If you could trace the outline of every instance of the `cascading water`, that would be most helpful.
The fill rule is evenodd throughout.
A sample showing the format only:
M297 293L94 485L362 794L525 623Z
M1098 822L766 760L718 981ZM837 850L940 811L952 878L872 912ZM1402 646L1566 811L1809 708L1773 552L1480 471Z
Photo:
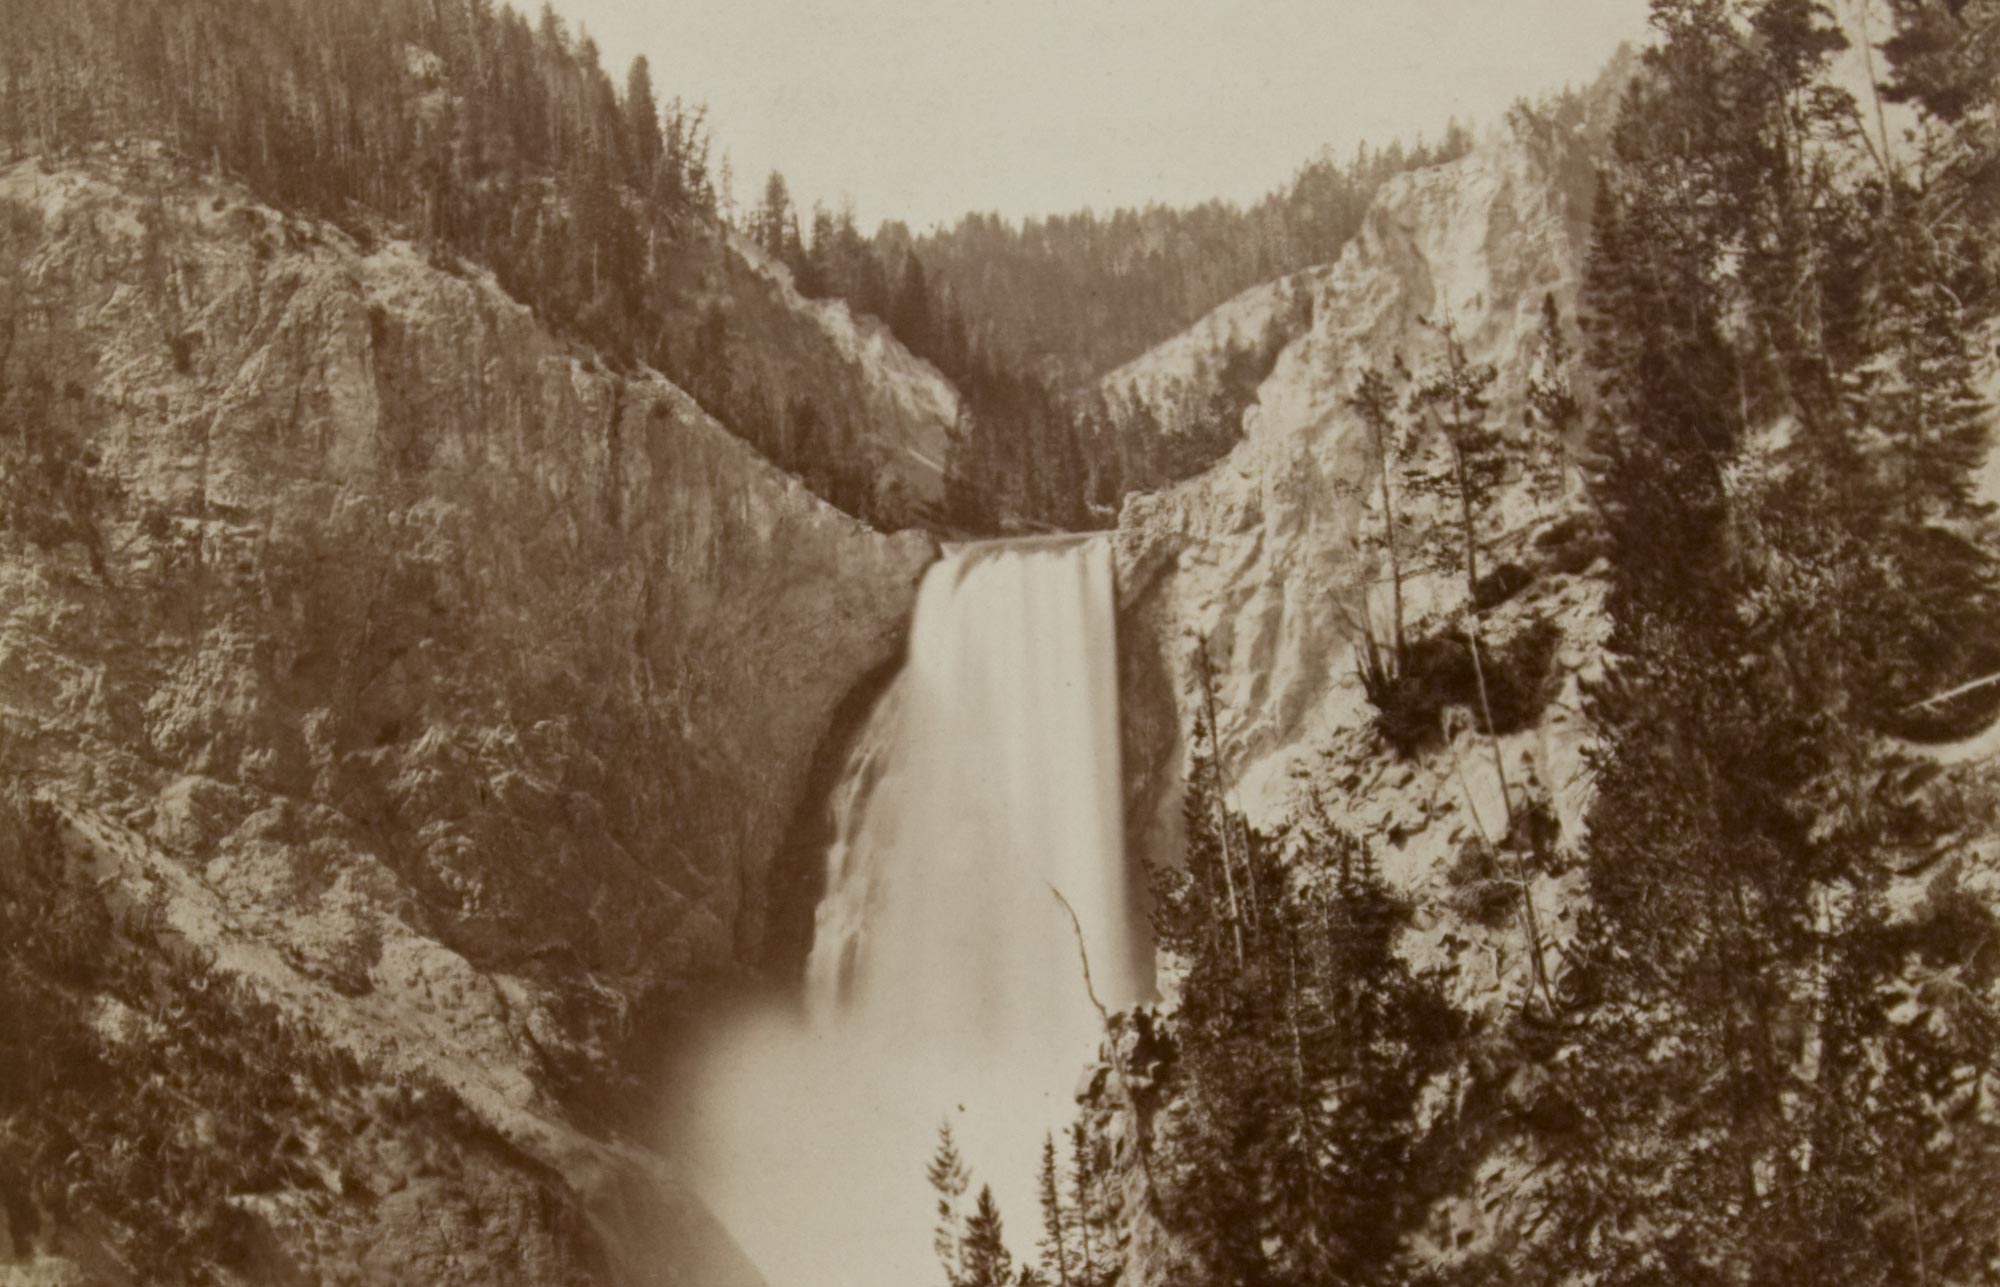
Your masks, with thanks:
M1018 1251L1032 1249L1039 1220L1032 1181L1043 1133L1067 1125L1078 1071L1096 1049L1102 1026L1083 983L1075 928L1054 890L1075 909L1101 1001L1114 1007L1135 1002L1149 985L1123 857L1112 573L1108 544L1098 538L963 546L931 570L920 590L906 667L872 717L834 802L837 828L808 964L804 1010L744 1019L715 1042L703 1068L692 1146L704 1195L777 1287L920 1287L939 1276L929 1245L934 1203L922 1176L941 1121L949 1121L978 1185L991 1183Z

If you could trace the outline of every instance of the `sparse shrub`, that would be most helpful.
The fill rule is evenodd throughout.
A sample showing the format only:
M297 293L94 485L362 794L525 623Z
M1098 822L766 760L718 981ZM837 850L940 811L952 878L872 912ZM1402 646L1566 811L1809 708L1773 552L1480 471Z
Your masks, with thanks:
M325 1165L345 1166L337 1152L367 1108L359 1094L363 1071L353 1058L215 967L211 955L159 932L144 914L112 916L96 886L67 869L55 810L17 790L0 789L0 1143L0 1198L17 1250L46 1238L46 1226L89 1226L123 1279L196 1284L240 1280L253 1227L231 1200L247 1193L319 1192ZM450 1090L429 1082L415 1095L406 1118L386 1117L430 1156L451 1159L469 1141L495 1142L492 1134ZM100 1008L115 1004L136 1016L143 1038L126 1045L99 1029Z
M372 967L381 957L383 942L379 927L369 922L360 929L333 963L329 976L330 984L344 996L355 997L366 995L373 991Z
M1902 933L1908 950L1920 956L1931 967L1956 973L1958 981L1969 985L1975 993L2000 975L2000 918L1977 893L1963 886L1954 870L1934 879Z
M1848 682L1871 724L1890 735L1922 743L1952 742L1974 735L2000 717L2000 684L1976 682L2000 671L2000 645L1994 642L2000 622L2000 595L1987 551L1962 537L1933 527L1884 534L1882 550L1855 573L1851 628L1868 641Z
M1490 929L1500 927L1513 914L1521 896L1519 884L1504 868L1492 846L1481 838L1474 837L1464 841L1444 875L1450 891L1446 897L1447 902L1463 919Z
M1376 710L1375 729L1400 754L1411 755L1443 740L1445 711L1456 706L1466 709L1479 731L1502 735L1517 731L1538 718L1551 696L1552 664L1562 633L1555 622L1539 619L1500 644L1484 644L1477 666L1469 642L1461 633L1441 631L1410 642L1402 670L1392 674L1384 668L1362 669L1363 687ZM1482 666L1486 690L1483 702L1479 687ZM1490 705L1493 727L1487 728L1485 712Z
M1474 588L1473 604L1476 610L1484 612L1511 600L1535 580L1533 572L1518 563L1508 562L1481 576Z
M1564 865L1558 846L1563 826L1547 799L1541 795L1516 791L1514 798L1515 809L1507 845L1535 873L1559 874Z
M1538 561L1548 574L1576 574L1584 571L1606 552L1604 533L1592 515L1579 511L1573 511L1544 526L1535 534L1533 542L1540 554Z

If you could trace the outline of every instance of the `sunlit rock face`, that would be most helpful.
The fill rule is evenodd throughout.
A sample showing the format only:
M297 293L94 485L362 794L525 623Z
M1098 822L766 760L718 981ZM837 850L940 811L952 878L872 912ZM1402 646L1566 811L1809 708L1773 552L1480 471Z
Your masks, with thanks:
M1475 734L1468 707L1430 748L1406 757L1383 743L1355 670L1356 642L1370 616L1381 638L1390 609L1387 566L1367 535L1379 527L1379 464L1369 432L1349 403L1363 370L1421 369L1442 351L1441 324L1450 323L1472 363L1492 363L1491 419L1525 444L1524 404L1547 298L1572 329L1587 237L1577 200L1509 139L1495 136L1464 159L1399 176L1383 188L1359 235L1335 263L1297 276L1313 300L1312 327L1283 351L1245 419L1246 439L1207 475L1127 503L1117 532L1121 704L1128 836L1138 854L1170 862L1180 853L1180 784L1195 707L1194 657L1203 640L1214 683L1219 755L1230 803L1259 828L1274 828L1311 806L1365 842L1414 911L1397 947L1418 968L1445 978L1452 1002L1471 1013L1499 1014L1530 981L1526 943L1517 916L1482 924L1467 916L1452 890L1452 866L1470 842L1510 825L1502 788L1545 802L1566 846L1576 843L1589 800L1585 757L1591 738L1581 687L1602 668L1602 570L1571 516L1579 495L1539 496L1518 477L1502 487L1480 530L1488 568L1512 564L1527 584L1484 609L1479 630L1488 648L1503 649L1534 631L1552 632L1546 704L1532 721L1496 740ZM1203 325L1116 373L1126 387L1143 389L1200 370L1199 355L1237 333L1256 334L1290 292L1263 287L1226 306L1227 318ZM1437 1219L1456 1233L1437 1254L1472 1254L1502 1235L1528 1168L1496 1153L1475 1189L1444 1199ZM1414 630L1463 630L1464 580L1413 554L1405 560L1407 616ZM1174 1280L1173 1237L1144 1215L1139 1175L1128 1170L1127 1282L1146 1285ZM1581 883L1576 870L1538 875L1532 889L1545 949L1554 954L1574 930ZM1418 533L1455 521L1436 498L1404 497L1398 509ZM1328 877L1299 862L1290 877L1305 883ZM1418 451L1442 451L1435 432L1418 435ZM1097 1109L1115 1120L1122 1106L1102 1101Z
M173 903L176 931L395 1075L436 1074L531 1157L590 1188L612 1171L569 1123L620 1112L625 1050L638 1030L704 976L755 956L764 928L765 871L835 706L860 677L896 654L931 542L882 536L820 502L651 372L615 373L561 342L481 271L286 215L138 149L52 168L33 161L0 171L0 302L14 324L8 376L49 381L52 439L94 481L67 531L30 531L14 513L0 536L0 756L95 830L77 842L111 871ZM302 1216L275 1220L279 1245L310 1242Z
M929 1282L938 1273L930 1248L934 1203L922 1173L941 1123L949 1123L979 1185L990 1184L1015 1229L1030 1228L1037 1208L1033 1179L1044 1132L1061 1132L1073 1115L1077 1071L1094 1056L1104 1031L1083 972L1085 951L1098 1000L1113 1008L1132 1004L1150 990L1150 963L1122 838L1111 550L1104 539L998 543L961 549L927 574L915 614L907 663L859 741L833 805L837 819L800 1007L776 1007L737 1017L713 1040L691 1094L686 1129L703 1190L773 1283L787 1287Z
M1274 823L1291 805L1291 766L1306 744L1364 717L1351 660L1359 594L1387 575L1360 546L1361 525L1375 502L1376 462L1368 433L1348 402L1364 369L1392 370L1399 356L1415 369L1440 349L1438 324L1450 322L1472 361L1494 363L1493 415L1518 426L1546 295L1572 320L1585 248L1575 206L1520 148L1498 137L1460 160L1399 176L1383 187L1358 236L1335 263L1291 279L1311 294L1314 324L1283 351L1246 417L1246 439L1209 473L1171 489L1128 501L1118 532L1128 788L1139 843L1172 849L1180 719L1193 643L1204 637L1216 678L1222 755L1252 822ZM1113 374L1123 387L1140 388L1194 370L1202 344L1259 332L1272 311L1288 306L1289 289L1261 287L1226 306L1228 325L1206 323ZM1417 575L1408 587L1412 617L1451 604L1460 592L1448 577ZM1539 516L1524 494L1506 496L1493 520L1494 533L1513 531ZM1412 503L1408 518L1438 518Z

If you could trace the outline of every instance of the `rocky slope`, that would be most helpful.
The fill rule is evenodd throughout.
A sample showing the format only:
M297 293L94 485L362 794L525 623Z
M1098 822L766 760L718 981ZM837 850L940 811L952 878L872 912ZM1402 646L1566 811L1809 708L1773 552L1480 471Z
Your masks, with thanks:
M1371 619L1379 639L1388 620L1387 569L1365 533L1380 529L1373 439L1348 402L1364 369L1420 368L1441 350L1438 322L1449 319L1472 361L1495 367L1490 416L1528 456L1527 389L1538 368L1544 297L1572 320L1588 237L1574 184L1503 135L1461 160L1392 180L1338 263L1302 277L1313 293L1313 329L1283 352L1246 417L1246 440L1212 472L1166 492L1128 501L1118 529L1128 831L1147 858L1178 852L1180 777L1196 709L1194 648L1203 640L1214 678L1224 782L1251 825L1269 829L1318 809L1365 841L1412 915L1396 946L1415 968L1442 982L1454 1007L1490 1028L1560 969L1586 895L1575 855L1590 802L1588 687L1604 673L1606 575L1577 494L1540 495L1524 476L1505 483L1482 530L1485 566L1499 573L1476 607L1491 682L1520 684L1532 699L1496 739L1474 732L1476 693L1457 691L1430 713L1436 733L1398 744L1385 736L1358 674L1357 647ZM1546 1108L1548 1072L1527 1061L1511 1069L1477 1126L1473 1178L1430 1212L1418 1255L1440 1267L1531 1243L1545 1195L1532 1124ZM1908 790L1956 823L1932 851L1895 856L1890 899L1902 914L1961 888L1989 902L2000 888L1991 731L1963 743L1914 750L1949 767L1910 771ZM1130 1282L1172 1281L1173 1244L1146 1213L1129 1098L1109 1061L1086 1076L1084 1097L1122 1157ZM1126 368L1119 378L1143 394L1197 369L1229 336L1272 316L1279 294L1251 291L1197 328ZM1408 583L1412 634L1433 642L1461 631L1468 594L1459 577L1424 569ZM1129 1024L1122 1032L1123 1058L1142 1096L1152 1087L1146 1044ZM1416 531L1452 521L1433 498L1404 498ZM1307 883L1327 876L1295 863L1291 878ZM1444 1079L1440 1096L1463 1094L1467 1080ZM1981 484L2000 495L2000 473L1989 465ZM1171 1024L1173 971L1162 975ZM1416 450L1438 452L1435 431ZM1174 1111L1155 1101L1142 1115Z
M1495 743L1476 733L1465 694L1437 713L1443 731L1402 752L1383 742L1358 675L1355 649L1370 616L1379 635L1389 617L1387 571L1362 529L1378 520L1373 440L1347 402L1365 368L1420 367L1442 348L1437 324L1449 319L1472 361L1494 364L1493 418L1518 440L1528 433L1521 417L1546 295L1570 315L1584 256L1569 198L1511 137L1493 137L1464 159L1393 179L1337 263L1295 279L1313 294L1312 329L1284 349L1245 419L1246 440L1210 473L1166 492L1128 501L1118 531L1128 833L1143 856L1171 855L1178 849L1180 774L1194 711L1195 645L1204 640L1214 678L1222 765L1232 801L1253 825L1269 829L1318 807L1371 845L1389 882L1412 898L1416 918L1399 947L1419 968L1442 972L1457 1006L1493 1015L1518 1002L1534 975L1509 873L1473 869L1518 823L1503 800L1502 779L1565 839L1575 836L1587 798L1581 758L1590 738L1579 686L1600 667L1602 585L1568 515L1576 496L1536 497L1524 477L1506 483L1482 529L1487 567L1511 566L1506 587L1483 606L1481 636L1495 669L1522 658L1530 712ZM1261 323L1286 297L1276 288L1253 293L1123 373L1133 387L1194 367L1232 333ZM1467 598L1461 575L1420 564L1405 585L1412 638L1448 635ZM1575 875L1554 862L1529 878L1549 961L1572 928ZM1465 1246L1512 1175L1496 1160L1496 1179L1440 1218L1446 1248ZM1157 1230L1141 1217L1128 1226L1137 1282L1161 1279L1170 1255ZM1451 521L1438 500L1409 498L1404 512L1418 532ZM1442 451L1434 433L1416 452Z
M861 403L868 416L872 441L880 450L883 471L921 508L942 505L951 433L961 414L960 392L930 364L906 350L880 319L854 312L844 300L811 300L798 293L789 268L771 257L746 237L731 235L728 245L734 255L764 278L789 317L806 320L818 329L830 350L852 364L861 376Z
M1570 313L1582 259L1564 200L1523 151L1498 138L1457 162L1401 176L1385 187L1359 235L1335 265L1300 277L1313 294L1313 327L1283 351L1245 419L1246 440L1211 473L1163 493L1132 499L1120 519L1119 544L1127 636L1139 651L1127 657L1128 775L1142 833L1164 820L1179 750L1170 700L1182 692L1191 640L1204 636L1217 677L1223 756L1253 822L1274 822L1289 807L1291 763L1312 740L1354 725L1363 706L1351 659L1362 595L1381 600L1383 572L1361 548L1360 527L1371 506L1375 461L1367 431L1346 403L1363 369L1389 370L1400 354L1414 367L1440 345L1432 323L1450 318L1473 361L1495 364L1494 417L1518 427L1545 294ZM1496 553L1544 517L1518 488L1500 504L1488 539ZM1420 570L1409 587L1411 618L1442 614L1461 593L1448 578ZM1171 367L1202 333L1231 329L1204 325L1151 366ZM1247 309L1279 298L1268 291L1225 307ZM1436 513L1412 513L1418 527L1437 520Z
M1185 387L1212 375L1214 365L1231 346L1257 346L1274 326L1284 327L1302 296L1310 298L1331 269L1322 265L1254 286L1215 308L1184 331L1103 376L1097 387L1114 402L1132 398L1158 405L1169 398L1177 383Z
M49 168L31 161L0 172L0 390L9 422L0 541L0 758L65 820L64 850L118 908L143 910L177 951L192 951L360 1061L364 1081L436 1080L496 1142L479 1154L493 1185L581 1194L602 1276L621 1277L618 1228L665 1230L622 1277L741 1282L747 1271L680 1196L662 1163L605 1141L633 1045L695 979L756 955L764 931L763 877L835 708L855 681L894 654L930 543L914 534L885 539L813 498L654 374L615 375L556 340L482 274L391 239L367 248L137 150ZM374 1249L344 1281L401 1281L434 1254L423 1281L550 1281L547 1257L508 1254L470 1218L455 1232L364 1184L371 1198L330 1217L279 1193L272 1251L308 1277L364 1241ZM27 1246L77 1251L45 1228Z

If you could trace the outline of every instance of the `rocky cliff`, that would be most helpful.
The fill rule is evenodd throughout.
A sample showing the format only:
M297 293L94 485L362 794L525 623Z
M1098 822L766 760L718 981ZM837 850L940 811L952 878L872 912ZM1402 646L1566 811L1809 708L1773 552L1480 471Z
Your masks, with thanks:
M65 881L92 876L114 914L140 924L110 950L195 961L359 1067L325 1137L300 1147L352 1172L326 1192L286 1187L259 1199L257 1254L306 1278L339 1265L346 1280L500 1283L587 1278L745 1282L747 1272L658 1161L609 1141L635 1044L693 981L755 955L764 932L763 878L833 712L854 682L893 656L931 542L881 536L816 500L654 373L614 373L553 337L481 272L392 239L368 244L262 206L231 185L192 178L165 155L137 149L53 167L30 161L0 172L0 399L8 416L0 534L0 757L60 827ZM43 1176L7 1191L14 1244L110 1281L129 1275L114 1217L55 1213ZM371 1107L371 1088L428 1084L470 1114L449 1146L461 1169L383 1161L416 1137ZM509 1219L508 1205L540 1201L546 1219Z
M843 299L809 299L798 292L790 268L772 258L746 236L730 235L727 246L735 258L764 278L772 302L795 327L804 322L816 328L828 353L820 355L821 363L843 358L859 376L859 396L849 394L868 418L870 439L887 482L902 491L920 510L934 510L943 504L951 435L962 413L960 393L935 367L906 350L881 319L855 312Z
M1285 348L1245 418L1245 441L1210 473L1162 493L1132 499L1120 519L1119 544L1127 640L1128 777L1140 834L1171 824L1170 797L1180 755L1178 709L1194 639L1204 638L1216 678L1223 758L1252 822L1271 823L1288 811L1295 757L1312 742L1358 724L1364 708L1352 658L1364 597L1380 612L1388 572L1360 540L1363 518L1372 512L1377 462L1368 433L1348 401L1363 370L1421 363L1439 347L1438 324L1450 321L1472 361L1495 365L1494 416L1517 434L1545 295L1570 314L1583 259L1568 200L1512 139L1495 138L1464 159L1392 179L1337 264L1296 278L1313 295L1312 329ZM1232 302L1226 324L1205 324L1119 374L1126 386L1143 388L1150 366L1187 366L1203 338L1257 328L1287 299L1284 289L1264 289ZM1517 484L1497 505L1485 537L1500 559L1524 544L1537 523L1555 518L1560 505L1537 506ZM1410 618L1440 617L1464 597L1450 576L1419 566L1407 586ZM1444 517L1434 509L1407 515L1418 528Z
M1323 818L1364 841L1403 912L1394 949L1483 1034L1558 993L1588 897L1580 850L1592 801L1593 693L1605 692L1607 567L1583 517L1588 504L1567 468L1537 479L1520 466L1546 447L1526 411L1531 387L1551 376L1543 331L1546 302L1572 327L1587 235L1573 184L1512 136L1498 136L1462 160L1392 180L1338 263L1309 275L1314 326L1283 352L1245 420L1246 440L1207 476L1127 503L1119 528L1125 772L1130 833L1149 858L1179 853L1181 775L1197 713L1196 646L1204 640L1214 686L1223 793L1251 824L1275 835L1287 820ZM1442 351L1447 324L1470 362L1494 368L1487 415L1516 463L1478 524L1486 576L1471 594L1460 573L1418 561L1406 582L1408 623L1430 692L1415 724L1363 689L1364 641L1386 639L1390 610L1375 440L1351 401L1363 371L1424 370ZM1551 1178L1580 1129L1577 1105L1554 1088L1573 1046L1554 1059L1507 1057L1440 1076L1419 1115L1449 1123L1469 1162L1427 1201L1409 1253L1444 1276L1541 1254L1536 1239L1565 1199ZM1883 845L1884 901L1902 926L1921 926L1940 900L1995 893L1992 733L1941 746L1900 745L1883 789L1947 820L1939 835L1904 853ZM1084 1094L1122 1159L1129 1282L1173 1282L1176 1245L1149 1211L1133 1141L1169 1138L1176 1110L1171 1051L1141 1023L1121 1030L1122 1063L1093 1069ZM1278 291L1258 291L1118 375L1138 392L1199 367L1228 334L1259 326L1281 305ZM1404 496L1406 573L1426 531L1453 525L1437 496ZM1440 431L1413 411L1412 456L1438 458ZM1291 845L1284 878L1300 887L1331 882ZM1170 961L1158 1023L1173 1030L1175 975ZM1477 732L1490 686L1498 736ZM1894 1022L1930 1023L1913 1003ZM1465 642L1475 621L1485 670ZM1780 439L1784 423L1754 431Z
M1500 1014L1533 984L1529 935L1504 872L1471 869L1516 827L1552 823L1558 846L1577 835L1587 795L1581 761L1589 738L1580 685L1600 668L1602 571L1570 516L1578 496L1537 490L1519 472L1502 483L1479 528L1487 566L1503 570L1480 603L1486 662L1531 695L1497 740L1477 734L1470 693L1453 695L1403 749L1384 741L1359 675L1358 647L1369 630L1384 640L1392 607L1381 543L1375 443L1349 401L1364 369L1420 368L1440 353L1447 323L1473 363L1492 363L1491 417L1518 446L1531 434L1522 417L1546 298L1570 316L1584 255L1571 197L1512 137L1496 136L1461 160L1395 178L1380 194L1359 235L1335 264L1233 301L1220 316L1117 373L1122 385L1144 393L1244 331L1256 331L1299 287L1312 292L1312 328L1285 348L1245 419L1245 441L1212 472L1168 491L1128 501L1118 529L1128 831L1143 856L1169 858L1179 851L1181 774L1197 701L1197 646L1204 646L1213 679L1223 780L1230 803L1262 829L1317 811L1367 842L1415 915L1398 948L1418 968L1446 978L1452 1002L1470 1013ZM1412 538L1404 564L1410 637L1455 646L1468 594L1462 574L1418 555ZM1442 1254L1453 1254L1490 1227L1513 1173L1500 1157L1478 1191L1438 1214ZM1554 862L1529 878L1543 952L1553 954L1573 929L1576 876ZM1171 1246L1146 1217L1137 1179L1127 1185L1131 1270L1140 1283L1170 1278ZM1436 496L1402 503L1412 534L1449 527L1455 517ZM1444 450L1436 430L1418 430L1406 451L1419 460ZM1131 1128L1115 1112L1106 1121L1129 1161ZM1518 820L1502 793L1537 802Z

